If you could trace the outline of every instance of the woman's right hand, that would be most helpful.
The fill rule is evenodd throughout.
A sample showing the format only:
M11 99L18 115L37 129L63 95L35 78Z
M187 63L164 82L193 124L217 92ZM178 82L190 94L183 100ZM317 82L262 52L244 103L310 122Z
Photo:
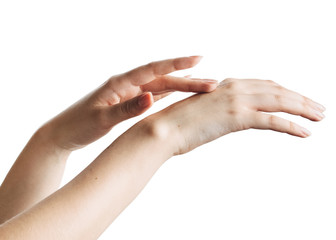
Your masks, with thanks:
M188 69L194 66L201 60L201 56L191 56L152 62L129 71L112 77L99 87L72 105L67 109L46 123L40 130L46 138L46 142L51 142L51 144L62 151L72 151L84 147L100 138L106 134L117 124L127 119L140 115L151 107L155 100L158 100L175 91L190 92L209 92L214 90L219 85L217 81L206 79L198 79L187 77L175 77L168 74L178 70Z
M156 122L156 131L165 132L162 136L168 136L173 147L173 155L183 154L199 146L229 133L248 129L252 128L257 129L267 129L285 133L300 137L306 137L310 135L309 131L295 123L264 112L284 112L304 117L313 121L321 121L324 117L322 112L326 109L321 105L308 98L287 89L269 80L245 79L226 79L220 83L215 91L210 93L198 94L174 104L160 112L149 117Z

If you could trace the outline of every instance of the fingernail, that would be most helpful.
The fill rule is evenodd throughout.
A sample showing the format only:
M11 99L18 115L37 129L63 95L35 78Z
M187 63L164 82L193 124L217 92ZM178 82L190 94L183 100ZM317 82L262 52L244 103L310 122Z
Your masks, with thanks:
M326 110L326 108L322 105L318 103L314 102L316 103L314 103L316 108L321 111L322 111L322 112Z
M142 94L140 97L139 95L138 101L138 105L143 108L144 108L150 105L150 102L148 98L148 93L146 93Z
M201 79L201 81L209 83L214 83L218 84L218 81L217 80L209 79Z
M198 61L196 62L200 62L202 60L203 56L197 55L193 55L195 56L189 56L189 58L198 58Z
M200 55L194 55L189 57L197 57L201 59L204 57Z
M325 115L319 111L314 110L314 113L317 118L321 120L322 119L326 116Z
M308 130L302 127L301 128L301 132L303 136L303 137L307 137L311 135L311 132Z

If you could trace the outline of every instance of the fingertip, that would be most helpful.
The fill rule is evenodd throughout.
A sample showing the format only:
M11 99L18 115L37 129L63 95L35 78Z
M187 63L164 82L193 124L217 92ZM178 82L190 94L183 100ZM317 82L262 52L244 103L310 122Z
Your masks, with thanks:
M173 69L165 72L165 74L171 72L175 71L180 70L191 68L198 64L202 57L200 56L188 56L190 57L185 57L177 58L173 59L172 63Z
M199 60L200 60L204 57L200 55L194 55L192 56L188 56L191 58L195 58Z
M205 93L206 92L211 92L215 90L218 86L219 85L218 81L210 79L203 79L201 80L203 83Z
M142 108L147 108L151 107L152 103L153 105L154 100L153 96L151 92L147 92L143 93L143 94L139 96L138 101L138 105Z
M206 84L206 86L204 88L204 92L213 92L215 89L216 91L216 89L218 85L216 84Z
M193 59L193 65L194 65L198 64L202 59L204 57L199 55L196 55L188 57L192 59Z
M314 114L313 117L315 117L311 120L316 121L320 121L325 118L325 115L321 112L317 110L314 110L313 113Z
M186 88L181 91L192 92L211 92L215 90L218 86L218 81L211 79L205 79L189 78L185 78L189 81L186 82L188 83L187 88Z
M300 136L304 138L311 136L311 132L305 128L301 127Z
M322 105L318 103L313 101L313 102L315 106L314 107L320 111L323 112L327 109Z

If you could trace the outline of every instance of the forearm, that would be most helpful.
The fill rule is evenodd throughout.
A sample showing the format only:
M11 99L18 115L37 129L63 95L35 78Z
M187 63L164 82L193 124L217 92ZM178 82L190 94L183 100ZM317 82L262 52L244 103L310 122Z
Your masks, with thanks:
M168 158L172 156L170 146L169 138L166 138L168 132L163 128L142 122L133 127L121 136L103 152L100 156L75 178L65 186L38 204L28 211L6 223L0 231L5 236L11 236L11 239L19 239L23 236L28 239L96 239L128 205L139 193L157 170Z
M70 152L65 151L58 148L51 142L45 128L42 128L35 132L15 162L5 179L0 188L0 224L11 218L34 205L58 189L64 170L65 164Z

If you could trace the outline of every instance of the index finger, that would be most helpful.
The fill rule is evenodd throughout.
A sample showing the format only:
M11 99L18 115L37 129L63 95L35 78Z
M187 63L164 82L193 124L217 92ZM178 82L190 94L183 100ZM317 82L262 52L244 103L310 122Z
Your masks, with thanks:
M164 60L152 62L134 69L125 73L126 78L134 85L137 86L145 84L150 82L158 77L158 76L163 75L179 70L187 69L192 67L196 65L200 61L202 57L200 56L191 56L189 57L184 57Z

